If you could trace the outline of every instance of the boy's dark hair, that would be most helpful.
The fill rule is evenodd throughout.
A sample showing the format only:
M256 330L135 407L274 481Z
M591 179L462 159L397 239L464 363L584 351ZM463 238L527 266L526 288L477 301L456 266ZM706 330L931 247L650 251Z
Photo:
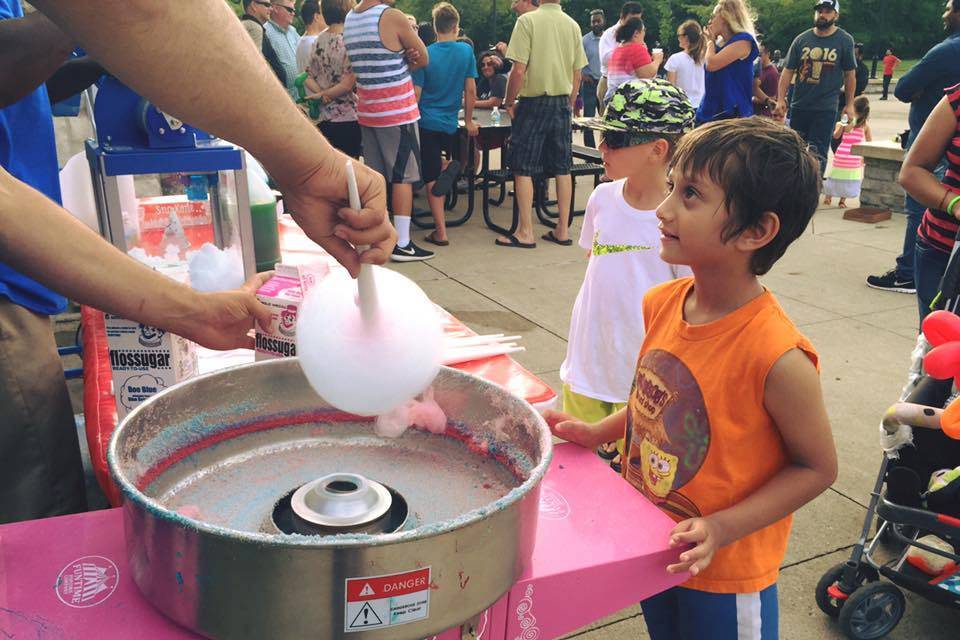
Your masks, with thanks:
M308 0L303 3L300 9L300 16L305 26L310 25L313 21L316 15L320 10L319 3L315 0Z
M721 234L721 241L728 242L759 223L763 214L768 211L777 214L780 224L779 232L767 245L754 252L750 260L750 269L756 275L765 274L784 253L789 245L803 233L818 205L821 181L819 162L796 131L765 118L751 117L714 122L703 126L684 136L679 143L671 163L671 169L685 176L704 175L723 189L728 218Z
M633 17L626 21L616 30L615 35L616 41L619 43L629 42L634 37L636 33L643 31L645 25L640 17Z
M460 16L456 8L448 2L440 2L433 7L432 14L434 28L437 34L448 34L455 31L459 24Z
M625 2L622 6L620 14L620 20L622 21L630 15L642 15L643 13L642 5L638 2Z
M418 24L418 35L426 47L436 42L437 39L435 30L432 22L425 21Z

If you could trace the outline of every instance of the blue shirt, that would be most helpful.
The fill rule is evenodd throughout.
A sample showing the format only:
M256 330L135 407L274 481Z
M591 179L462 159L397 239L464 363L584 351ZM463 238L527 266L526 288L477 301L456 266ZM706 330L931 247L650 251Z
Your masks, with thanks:
M735 117L748 117L753 115L752 97L753 93L753 63L759 54L756 40L748 33L737 33L722 47L717 49L718 52L738 41L744 40L749 41L751 48L750 53L746 58L737 60L714 72L705 71L705 92L697 113L697 122L704 122Z
M470 45L460 42L445 41L434 43L427 48L429 59L429 63L427 67L414 71L412 75L415 86L422 88L419 104L421 116L420 127L436 132L455 133L458 128L458 114L462 101L465 79L477 77L476 63Z
M589 64L583 69L583 73L590 75L595 80L599 80L602 75L602 70L599 49L599 47L602 36L597 36L591 31L583 36L582 41L583 47Z
M264 35L270 42L285 73L286 88L292 97L298 97L294 82L300 73L297 65L296 54L300 36L296 29L291 25L284 32L273 21L269 20L264 24Z
M0 110L0 165L14 177L43 193L59 204L61 200L58 167L51 110L47 93L44 84L16 103ZM50 315L62 312L66 306L66 299L0 262L0 296L39 314ZM0 19L14 19L23 17L20 0L0 0ZM24 211L21 215L30 216L30 211Z
M929 50L918 63L898 80L894 93L898 100L910 103L909 122L911 130L911 138L915 138L933 109L944 96L944 89L960 83L960 32L955 32Z

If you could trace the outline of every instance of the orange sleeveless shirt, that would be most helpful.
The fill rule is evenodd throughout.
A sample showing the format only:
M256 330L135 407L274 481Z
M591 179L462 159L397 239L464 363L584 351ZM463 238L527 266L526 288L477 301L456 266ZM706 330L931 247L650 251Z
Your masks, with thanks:
M777 427L764 406L765 381L773 365L790 350L798 347L818 366L818 356L807 339L795 327L769 290L722 319L702 325L691 325L683 320L683 304L693 286L693 278L674 280L649 290L642 303L646 334L639 358L627 413L624 478L677 521L709 515L743 501L788 464L785 447ZM755 593L775 583L786 548L793 516L789 516L718 550L708 568L682 586L715 593Z

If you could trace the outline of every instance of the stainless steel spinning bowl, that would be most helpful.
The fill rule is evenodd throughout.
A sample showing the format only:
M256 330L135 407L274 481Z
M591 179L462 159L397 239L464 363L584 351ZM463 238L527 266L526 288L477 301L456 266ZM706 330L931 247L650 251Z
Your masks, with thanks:
M124 496L124 522L132 576L146 598L175 621L206 636L220 638L347 638L359 640L395 640L423 638L463 623L497 600L513 583L533 553L540 484L552 454L549 430L532 407L499 387L459 371L443 368L434 385L435 397L449 418L447 433L439 436L412 430L395 441L374 436L371 422L331 410L312 392L294 358L237 367L190 380L162 392L131 413L114 432L108 452L109 468ZM284 508L295 489L331 473L357 473L389 488L407 510L395 519L400 530L372 534L352 531L336 535L300 535L283 528ZM354 615L357 603L347 603L348 580L399 574L429 568L428 615L393 625L374 617L369 627Z

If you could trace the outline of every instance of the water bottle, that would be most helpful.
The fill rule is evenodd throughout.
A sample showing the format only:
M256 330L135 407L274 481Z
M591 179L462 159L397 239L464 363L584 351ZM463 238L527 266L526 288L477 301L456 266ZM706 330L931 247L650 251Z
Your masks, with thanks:
M840 124L843 126L847 126L849 123L849 118L848 116L845 112L840 119Z
M498 106L493 106L490 117L491 123L495 125L499 125L501 121L500 111Z

